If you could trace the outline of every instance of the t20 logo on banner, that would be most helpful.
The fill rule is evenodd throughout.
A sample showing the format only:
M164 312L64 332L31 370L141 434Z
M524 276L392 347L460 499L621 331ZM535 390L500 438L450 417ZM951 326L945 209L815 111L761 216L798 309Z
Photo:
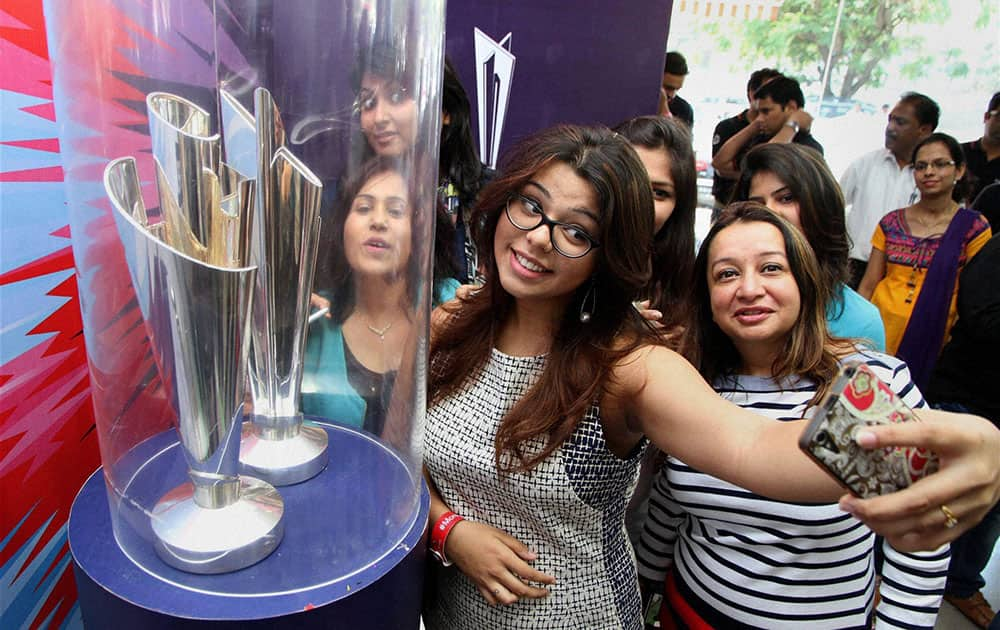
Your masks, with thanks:
M481 160L491 168L495 168L499 152L499 147L507 112L512 78L516 58L510 51L512 33L508 32L498 43L479 29L474 27L474 41L476 65L476 87L478 108L479 148Z

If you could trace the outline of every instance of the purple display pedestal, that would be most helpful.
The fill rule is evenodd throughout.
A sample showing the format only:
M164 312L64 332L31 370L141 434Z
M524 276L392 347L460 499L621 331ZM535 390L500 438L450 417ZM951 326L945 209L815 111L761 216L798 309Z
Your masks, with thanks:
M123 512L118 529L120 546L113 533L103 469L92 474L71 506L68 533L83 620L87 628L384 628L417 629L419 622L429 496L421 481L421 495L414 500L415 486L409 471L390 447L366 433L317 421L329 434L330 463L320 475L304 483L279 488L285 502L285 537L275 552L254 566L221 575L198 575L178 571L161 562L149 542L148 519ZM172 430L147 440L122 460L135 469L125 490L130 498L146 500L184 480L185 468ZM134 502L120 501L119 510Z

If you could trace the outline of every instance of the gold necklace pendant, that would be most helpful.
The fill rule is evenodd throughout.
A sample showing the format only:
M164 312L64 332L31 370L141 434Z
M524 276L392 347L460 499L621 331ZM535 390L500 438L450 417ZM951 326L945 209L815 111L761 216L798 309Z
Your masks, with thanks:
M366 323L366 326L368 330L379 337L381 341L384 341L386 334L394 323L390 321L388 324L381 328L374 327L370 324Z

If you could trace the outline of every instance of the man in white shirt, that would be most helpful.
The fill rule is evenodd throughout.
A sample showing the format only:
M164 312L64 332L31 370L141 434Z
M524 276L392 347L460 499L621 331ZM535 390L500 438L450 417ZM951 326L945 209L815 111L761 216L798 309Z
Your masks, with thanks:
M916 202L918 197L911 165L913 147L936 129L941 109L933 100L922 94L911 92L905 94L890 112L885 132L885 146L856 160L847 168L840 181L848 209L847 230L851 241L849 286L856 289L864 273L871 250L871 238L881 218L887 213Z

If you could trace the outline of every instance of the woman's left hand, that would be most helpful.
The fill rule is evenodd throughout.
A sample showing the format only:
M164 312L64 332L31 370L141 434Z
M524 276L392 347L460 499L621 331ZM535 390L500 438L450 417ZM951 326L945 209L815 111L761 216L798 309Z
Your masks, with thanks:
M916 412L922 421L875 426L858 433L858 441L864 448L880 448L888 446L916 446L936 452L940 460L940 471L920 480L905 490L868 499L847 495L840 500L840 507L860 519L874 531L886 537L891 545L901 551L933 550L954 539L977 524L1000 497L1000 429L985 419L971 415L922 409Z
M330 305L330 301L324 297L316 293L311 293L310 298L310 306L317 311L321 311L326 309L325 317L330 318L333 316L329 313Z

